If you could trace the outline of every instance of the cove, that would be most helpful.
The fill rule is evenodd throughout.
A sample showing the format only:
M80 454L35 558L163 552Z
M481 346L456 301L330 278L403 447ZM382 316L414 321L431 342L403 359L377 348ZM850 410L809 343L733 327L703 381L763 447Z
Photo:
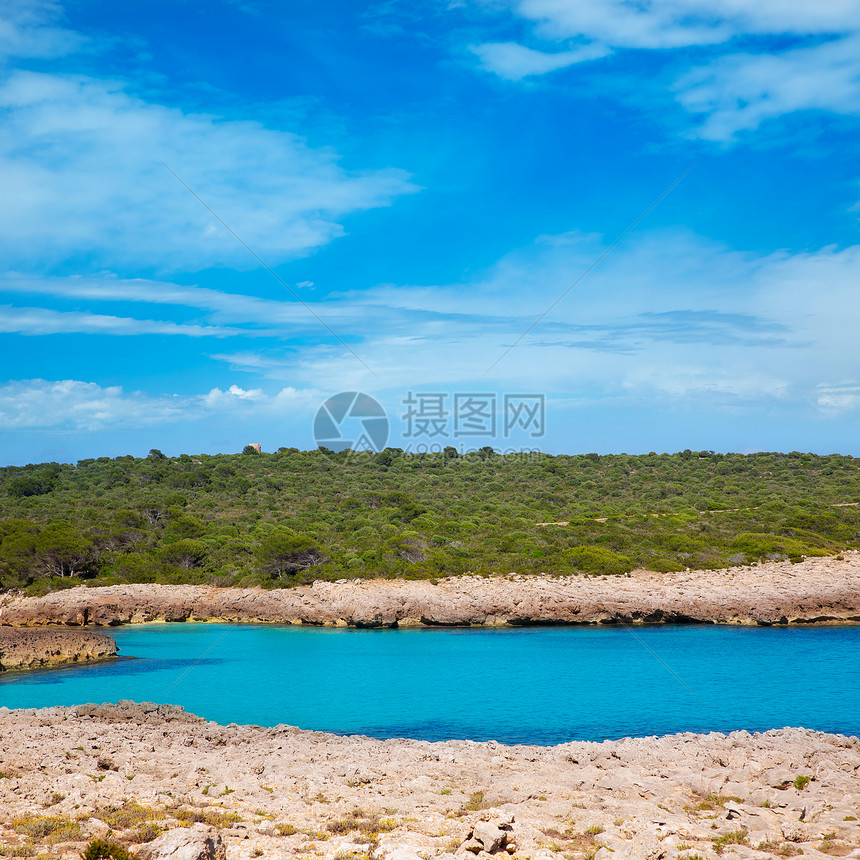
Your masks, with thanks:
M198 715L220 723L283 724L331 732L432 740L465 739L549 745L568 741L743 729L754 731L793 726L852 735L860 735L860 626L783 628L702 626L469 629L352 630L268 625L190 624L144 624L111 630L125 659L93 665L0 677L0 705L16 708L133 700L177 704Z

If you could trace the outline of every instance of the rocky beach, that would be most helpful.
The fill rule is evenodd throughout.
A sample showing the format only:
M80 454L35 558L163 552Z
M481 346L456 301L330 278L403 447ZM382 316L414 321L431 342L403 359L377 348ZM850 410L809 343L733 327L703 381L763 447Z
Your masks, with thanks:
M128 703L14 711L0 709L0 855L76 857L88 839L107 836L144 857L317 858L336 860L502 857L541 859L642 860L731 857L860 857L860 740L798 729L765 732L673 736L542 747L456 741L439 743L338 736L286 727L222 726L189 715L177 707Z

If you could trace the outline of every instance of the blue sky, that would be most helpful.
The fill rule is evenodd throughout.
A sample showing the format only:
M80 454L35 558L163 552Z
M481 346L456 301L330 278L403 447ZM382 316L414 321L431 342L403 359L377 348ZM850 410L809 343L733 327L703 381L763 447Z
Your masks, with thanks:
M244 445L314 447L313 419L322 401L339 391L367 391L387 408L393 445L536 447L549 451L800 450L860 454L860 234L860 4L855 0L647 0L634 4L620 0L291 0L146 0L0 0L0 178L4 192L0 216L0 462L11 464L127 454L237 451ZM527 430L456 436L453 406L476 393L503 410L504 395L543 395L546 422L537 439ZM446 395L446 424L434 439L405 438L408 393Z

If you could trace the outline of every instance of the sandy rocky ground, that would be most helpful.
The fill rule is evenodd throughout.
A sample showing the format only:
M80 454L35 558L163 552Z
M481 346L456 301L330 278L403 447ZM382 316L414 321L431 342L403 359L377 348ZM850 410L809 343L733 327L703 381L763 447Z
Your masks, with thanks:
M503 857L540 860L584 858L666 858L860 857L860 740L791 728L759 734L690 734L599 743L576 742L547 748L458 741L437 743L338 736L286 727L222 726L192 716L177 707L128 703L14 711L0 708L0 850L8 856L78 857L87 839L108 834L145 858L325 858L331 860Z
M14 711L0 708L0 855L77 858L89 839L103 835L128 847L143 860L241 860L256 857L346 860L429 860L434 857L539 860L661 860L731 857L860 857L860 740L797 729L768 732L673 736L539 747L456 741L441 743L334 736L286 727L218 726L169 705L123 704ZM658 574L641 571L624 578L499 577L418 582L346 581L273 592L196 587L136 586L68 590L39 599L6 595L0 602L0 630L8 636L91 634L81 626L160 620L250 620L354 626L705 621L747 624L860 622L860 553L841 557L702 573ZM486 695L504 695L504 679L476 679L475 708ZM69 644L67 657L85 659L88 646Z

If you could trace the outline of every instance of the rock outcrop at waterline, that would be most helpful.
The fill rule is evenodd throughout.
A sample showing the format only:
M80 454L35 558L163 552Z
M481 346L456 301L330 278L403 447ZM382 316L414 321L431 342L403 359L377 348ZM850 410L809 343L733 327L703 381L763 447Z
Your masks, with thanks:
M555 747L509 746L495 742L386 740L303 731L290 727L220 726L171 706L122 702L117 704L0 712L0 855L76 858L87 839L104 836L154 860L180 844L199 852L181 856L282 860L304 857L319 860L562 860L658 860L860 857L860 740L794 728L759 733L693 734L564 744Z
M510 576L484 577L461 576L432 581L343 580L277 590L140 584L96 588L78 587L38 597L0 596L0 625L33 626L57 624L71 626L100 625L105 626L154 621L214 620L271 622L360 627L571 624L658 622L703 622L769 625L773 624L860 623L860 554L851 552L838 557L809 559L797 564L777 562L724 570L669 573L635 571L629 576L594 577Z
M105 659L116 656L118 650L115 640L106 634L89 631L62 629L44 629L0 627L0 672L8 670L23 670Z

